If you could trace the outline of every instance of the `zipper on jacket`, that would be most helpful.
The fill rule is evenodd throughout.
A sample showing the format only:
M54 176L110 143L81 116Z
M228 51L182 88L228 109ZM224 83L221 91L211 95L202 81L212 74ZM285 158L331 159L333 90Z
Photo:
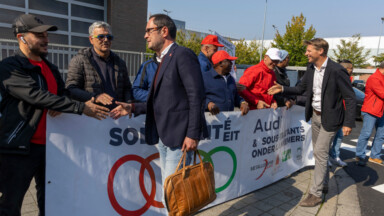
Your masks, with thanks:
M25 123L25 121L21 121L14 130L11 134L7 141L7 142L9 145L11 141L15 138L17 134L23 126Z
M372 106L374 107L376 101L376 97Z

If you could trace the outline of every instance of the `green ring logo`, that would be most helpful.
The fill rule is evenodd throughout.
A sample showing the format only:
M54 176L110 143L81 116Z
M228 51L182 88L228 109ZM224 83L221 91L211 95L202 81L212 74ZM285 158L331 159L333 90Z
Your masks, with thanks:
M204 157L203 161L206 162L210 162L214 168L214 164L212 159L211 156L216 153L222 151L228 153L231 157L233 161L233 170L230 177L226 183L222 186L218 188L214 189L216 193L220 192L224 190L229 186L233 179L236 173L237 167L237 161L236 156L232 149L229 148L224 146L219 146L209 151L208 153L202 150L199 150L199 153Z

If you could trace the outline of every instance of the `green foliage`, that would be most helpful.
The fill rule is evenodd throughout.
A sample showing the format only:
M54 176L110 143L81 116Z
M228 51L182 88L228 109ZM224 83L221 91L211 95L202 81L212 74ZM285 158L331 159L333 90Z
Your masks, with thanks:
M201 44L202 38L198 37L197 37L195 33L189 34L188 37L184 31L178 31L177 34L176 38L176 42L178 45L186 47L190 49L197 55L200 53L201 48Z
M197 37L195 33L194 33L187 35L185 31L177 31L176 42L178 45L186 47L192 50L197 56L200 52L201 48L201 44L202 38ZM146 44L146 52L149 53L155 53L154 51L149 49L148 46L148 44Z
M353 35L351 40L346 41L348 40L341 39L340 41L340 45L337 45L337 50L335 50L334 54L335 58L340 60L345 59L350 60L353 64L354 67L359 67L359 68L368 66L367 65L367 58L370 52L369 50L365 52L364 51L364 46L359 46L359 42L361 37L360 34L357 34Z
M305 31L306 19L301 13L300 16L293 16L290 22L286 25L286 31L284 35L281 35L277 29L274 40L272 43L272 47L274 47L288 51L290 57L290 61L289 65L298 66L306 66L307 62L307 57L305 56L306 46L304 45L304 41L313 39L316 33L316 31L312 25Z
M376 64L377 65L378 65L382 62L384 62L384 53L381 53L377 56L373 56L374 61Z
M236 59L236 64L244 64L253 65L258 63L259 61L259 54L260 44L259 44L255 41L251 41L248 45L245 40L246 39L240 39L238 42L237 40L235 44L236 48L236 57L238 57L237 61Z

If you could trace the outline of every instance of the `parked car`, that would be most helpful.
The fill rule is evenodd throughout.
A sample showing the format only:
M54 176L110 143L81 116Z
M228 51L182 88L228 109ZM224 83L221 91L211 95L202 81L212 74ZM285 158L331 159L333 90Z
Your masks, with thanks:
M355 80L352 82L352 86L364 92L365 92L365 82L362 80Z
M361 113L361 108L365 97L365 93L357 88L358 87L353 87L354 93L355 91L356 101L356 119L358 120L362 120ZM364 88L365 90L365 87Z

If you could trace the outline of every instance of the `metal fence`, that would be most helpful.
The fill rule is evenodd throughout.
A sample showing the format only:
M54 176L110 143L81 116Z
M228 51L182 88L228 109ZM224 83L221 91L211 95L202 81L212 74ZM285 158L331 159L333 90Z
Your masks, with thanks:
M49 61L58 66L64 80L66 80L68 69L69 63L73 56L77 54L78 50L85 47L76 46L72 46L57 44L50 44L48 47L48 51L49 53L47 57ZM113 52L123 59L126 63L131 82L133 82L134 79L141 64L152 57L153 54L148 53L128 51L118 50L113 50ZM18 42L15 40L0 39L0 60L12 55L18 48Z

